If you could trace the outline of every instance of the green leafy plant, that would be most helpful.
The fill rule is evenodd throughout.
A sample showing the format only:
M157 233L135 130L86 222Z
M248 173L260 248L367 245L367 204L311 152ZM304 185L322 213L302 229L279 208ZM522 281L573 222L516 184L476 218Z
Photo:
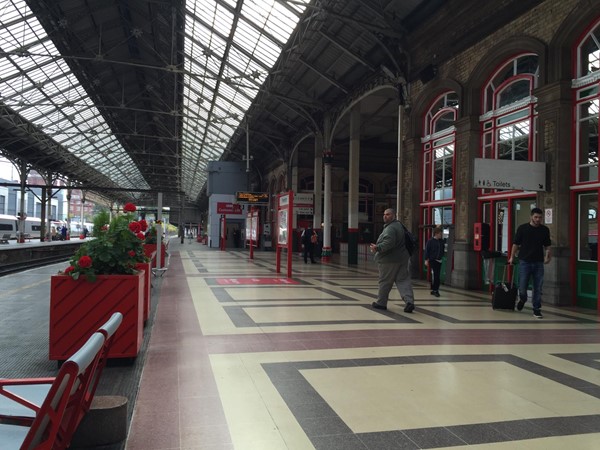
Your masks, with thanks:
M95 281L97 275L112 274L134 274L136 263L149 261L144 253L143 246L145 237L144 232L147 225L145 221L136 221L134 215L136 208L134 204L128 203L123 207L124 213L114 216L109 225L102 225L95 234L95 238L83 244L70 261L70 266L65 269L63 273L77 280L83 274L90 283Z
M110 223L110 214L108 210L103 209L96 214L93 219L93 227L92 236L97 237L102 233L102 229Z

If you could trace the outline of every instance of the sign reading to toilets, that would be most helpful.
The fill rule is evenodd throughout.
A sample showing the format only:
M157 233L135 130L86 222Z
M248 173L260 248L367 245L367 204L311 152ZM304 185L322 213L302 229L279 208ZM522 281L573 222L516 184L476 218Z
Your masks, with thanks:
M546 164L542 162L522 161L474 158L474 172L473 187L483 189L510 190L537 191L546 191Z

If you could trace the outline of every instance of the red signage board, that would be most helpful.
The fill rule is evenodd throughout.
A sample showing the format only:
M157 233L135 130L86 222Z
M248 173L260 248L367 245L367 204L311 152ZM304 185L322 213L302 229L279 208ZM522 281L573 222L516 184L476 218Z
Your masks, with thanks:
M231 203L225 202L217 202L217 214L242 214L242 205L240 204Z

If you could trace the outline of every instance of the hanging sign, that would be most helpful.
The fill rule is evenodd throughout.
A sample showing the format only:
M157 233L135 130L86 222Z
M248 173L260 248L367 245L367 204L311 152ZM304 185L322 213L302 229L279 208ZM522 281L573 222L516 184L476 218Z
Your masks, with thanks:
M510 190L537 191L546 191L546 164L542 162L474 158L474 172L473 187L483 189Z
M266 205L269 201L269 193L263 192L255 192L237 191L236 194L236 201L239 203L262 204Z

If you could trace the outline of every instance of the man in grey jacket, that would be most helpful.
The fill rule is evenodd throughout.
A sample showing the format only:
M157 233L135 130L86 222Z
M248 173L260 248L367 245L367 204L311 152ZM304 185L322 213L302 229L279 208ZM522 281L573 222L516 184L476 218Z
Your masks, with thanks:
M388 295L395 282L397 289L405 303L404 312L411 313L414 309L414 298L411 278L409 272L409 262L410 256L404 244L404 231L402 225L396 219L396 215L394 209L386 209L383 216L384 222L384 228L375 244L370 244L370 251L375 254L374 259L378 264L379 274L379 286L377 302L372 303L372 308L383 310L387 310Z

